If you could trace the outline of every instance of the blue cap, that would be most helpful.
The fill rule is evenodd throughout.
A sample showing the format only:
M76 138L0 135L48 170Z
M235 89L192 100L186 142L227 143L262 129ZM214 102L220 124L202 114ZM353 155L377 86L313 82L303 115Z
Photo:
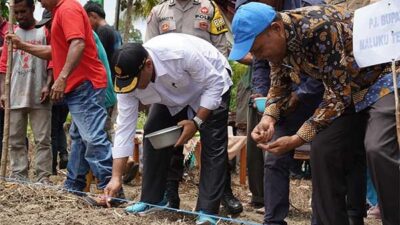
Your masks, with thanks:
M246 56L246 55L250 50L256 37L270 25L276 16L276 11L270 6L266 4L254 2L250 2L250 3L240 6L236 12L233 19L232 25L232 29L234 40L232 51L230 52L229 59L234 60L239 60Z

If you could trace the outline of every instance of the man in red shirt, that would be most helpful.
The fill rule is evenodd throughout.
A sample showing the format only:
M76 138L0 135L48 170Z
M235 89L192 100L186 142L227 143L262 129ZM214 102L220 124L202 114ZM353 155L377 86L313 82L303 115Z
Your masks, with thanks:
M53 18L51 32L51 46L35 45L23 42L15 35L8 35L12 40L15 47L26 51L41 58L52 59L54 70L54 83L51 90L51 97L55 102L64 98L69 108L73 121L70 131L72 142L70 160L67 167L68 173L64 186L68 189L74 191L82 191L86 185L85 176L90 168L99 181L98 188L104 189L106 195L115 196L121 189L121 174L115 174L111 180L112 163L111 144L108 140L104 127L106 119L106 110L104 105L105 89L107 85L107 81L105 68L98 58L90 24L88 17L80 3L74 0L39 0L44 8L52 12ZM115 165L119 165L117 159ZM109 188L105 188L109 182Z

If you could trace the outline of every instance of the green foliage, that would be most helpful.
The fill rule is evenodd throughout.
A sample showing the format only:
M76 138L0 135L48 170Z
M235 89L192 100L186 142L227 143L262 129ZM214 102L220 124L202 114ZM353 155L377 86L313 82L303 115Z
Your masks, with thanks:
M133 27L133 25L130 26L132 27L129 31L128 38L128 42L143 43L143 39L142 34L140 30ZM125 27L126 25L125 20L120 20L121 22L120 21L119 31L124 38L125 35Z
M248 67L247 65L242 64L235 61L229 61L230 64L233 72L232 77L233 85L231 88L231 96L230 107L230 111L236 111L236 104L237 90L237 86L240 81L241 78L246 74Z
M133 4L132 13L132 15L134 19L141 18L145 18L150 13L152 8L160 2L160 0L131 0ZM127 9L128 3L129 0L121 0L120 3L121 7L121 11Z
M1 12L1 16L6 19L8 19L9 13L8 1L6 0L1 0L0 2Z
M103 6L104 6L104 0L92 0L90 1L96 2Z
M147 117L145 112L144 111L140 111L138 116L136 128L137 129L139 130L144 128L144 125L146 121Z

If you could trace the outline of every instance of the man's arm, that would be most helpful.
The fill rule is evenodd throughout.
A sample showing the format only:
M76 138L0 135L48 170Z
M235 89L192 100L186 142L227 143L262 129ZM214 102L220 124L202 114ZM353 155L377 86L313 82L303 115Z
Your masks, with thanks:
M195 134L199 129L201 127L198 127L198 126L194 120L183 120L178 123L178 125L182 126L183 128L182 134L181 134L174 147L181 146L188 142ZM196 117L200 118L203 122L206 121L209 116L212 112L213 111L201 106L200 106L198 110L197 109Z
M11 40L15 49L19 49L29 53L42 59L49 60L51 60L51 46L49 45L40 45L32 44L22 41L17 35L13 34L7 34L6 37L7 39Z
M43 103L46 101L49 95L49 91L51 86L51 84L53 80L53 70L52 68L48 68L47 71L47 77L46 84L42 87L41 94L40 102Z
M182 63L183 67L182 70L187 71L193 80L203 86L203 91L200 97L200 103L199 108L196 114L196 117L200 118L203 122L207 120L208 116L211 114L212 110L216 109L220 106L222 99L222 95L225 88L225 77L221 74L228 71L218 71L210 62L197 52L193 52L187 51ZM196 132L199 128L194 121L190 120L183 120L177 124L183 126L183 132L174 147L185 144L190 138L192 138Z
M219 71L203 56L197 52L186 51L183 61L183 71L187 71L193 80L203 86L203 91L200 97L200 107L202 107L211 110L217 109L220 105L222 100L222 95L225 88L225 78L222 73L228 72L226 71Z
M82 39L72 39L70 42L69 49L67 54L66 61L60 73L54 83L51 90L51 97L54 101L58 101L62 99L64 95L64 91L66 86L66 81L68 77L76 67L79 63L83 53L85 46L85 41Z
M351 90L349 70L346 65L348 62L342 57L346 55L345 45L343 42L343 37L338 37L338 30L345 30L341 24L326 22L325 26L320 26L319 30L314 32L314 45L312 50L315 54L318 61L318 67L323 78L322 79L325 87L325 91L322 102L316 110L311 118L304 123L297 133L305 142L310 142L316 134L331 124L333 120L341 116L344 111L351 103Z
M158 15L156 14L157 10L156 9L160 6L155 6L152 10L147 18L147 24L145 38L145 42L156 36L160 35L159 30L159 25L157 17Z
M271 83L269 91L268 91L266 107L263 115L260 121L253 130L251 134L252 138L258 143L258 147L262 149L267 150L263 145L271 140L274 134L274 128L275 124L279 119L281 114L283 114L286 110L290 99L291 89L291 82L287 68L280 65L275 65L271 64L270 77ZM263 76L261 72L259 76Z
M292 83L291 79L289 75L289 69L279 64L274 64L270 63L271 70L270 71L270 80L271 84L267 96L267 100L266 107L264 112L264 116L272 116L277 122L280 118L280 117L287 109L291 94L292 90Z
M60 76L63 75L67 77L69 76L79 63L81 59L85 46L85 41L82 39L74 39L70 41L69 49L67 54L66 61L60 73Z
M216 5L214 1L211 1L212 4L214 8L214 13L213 17L210 22L210 32L211 38L210 38L213 45L226 57L228 56L228 42L226 37L226 33L228 32L227 26L225 21L218 6Z
M117 94L118 104L117 128L115 135L114 145L112 149L113 160L112 177L104 192L106 196L112 197L116 195L122 186L122 177L128 157L133 155L135 132L136 134L136 127L138 115L139 102L132 92L127 94Z

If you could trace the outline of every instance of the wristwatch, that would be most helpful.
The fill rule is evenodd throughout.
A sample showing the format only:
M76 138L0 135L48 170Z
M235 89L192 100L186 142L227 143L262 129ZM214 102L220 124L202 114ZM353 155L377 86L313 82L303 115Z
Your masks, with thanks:
M197 129L199 130L201 129L204 122L203 120L196 116L192 119Z

